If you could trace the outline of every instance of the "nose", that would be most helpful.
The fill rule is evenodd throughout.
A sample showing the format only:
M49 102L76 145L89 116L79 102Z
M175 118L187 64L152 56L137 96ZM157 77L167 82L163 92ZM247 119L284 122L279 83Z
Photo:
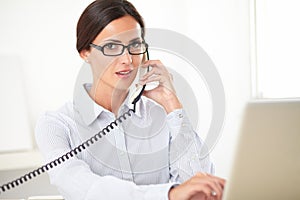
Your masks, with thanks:
M129 54L129 52L127 48L123 51L125 52L121 55L121 60L122 64L127 64L127 65L132 63L132 56L133 55Z

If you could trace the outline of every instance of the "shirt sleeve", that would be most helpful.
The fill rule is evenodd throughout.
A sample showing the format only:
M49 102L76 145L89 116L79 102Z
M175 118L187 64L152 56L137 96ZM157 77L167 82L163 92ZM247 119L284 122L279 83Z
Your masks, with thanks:
M118 199L131 200L137 199L142 200L155 199L164 200L168 200L168 193L170 189L174 184L172 183L152 185L137 185L132 182L119 179L112 176L100 176L92 172L88 164L82 160L75 157L73 157L55 167L48 172L51 184L55 185L61 194L65 199L70 200ZM70 151L69 130L66 124L54 117L47 115L43 115L37 123L35 133L37 144L47 163L61 156Z
M177 109L167 115L167 124L170 130L170 178L172 182L183 182L187 180L191 177L198 172L203 172L207 173L214 174L214 166L209 157L207 147L194 130L184 110L182 109Z

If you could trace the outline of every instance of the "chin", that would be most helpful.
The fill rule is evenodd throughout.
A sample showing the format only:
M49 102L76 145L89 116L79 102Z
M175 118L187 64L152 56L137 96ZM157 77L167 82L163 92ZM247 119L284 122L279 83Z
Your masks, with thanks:
M125 80L127 81L123 80L120 80L116 86L115 84L115 89L122 90L128 90L130 87L133 81L132 79L131 81Z

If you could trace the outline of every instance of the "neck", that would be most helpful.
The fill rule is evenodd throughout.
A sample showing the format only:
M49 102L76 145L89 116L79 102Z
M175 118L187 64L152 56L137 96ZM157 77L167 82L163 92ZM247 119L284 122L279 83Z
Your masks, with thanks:
M98 104L102 106L104 108L112 112L117 116L118 115L118 111L120 107L124 101L128 93L128 90L125 90L117 89L109 85L102 82L99 84L100 83L97 84L93 83L93 84L90 91L89 92L90 97Z

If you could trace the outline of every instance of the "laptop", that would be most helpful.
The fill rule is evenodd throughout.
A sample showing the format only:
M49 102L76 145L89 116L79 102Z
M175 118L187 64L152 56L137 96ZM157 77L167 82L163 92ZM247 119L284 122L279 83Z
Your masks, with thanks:
M265 101L257 101L248 103L245 109L243 122L241 128L237 147L231 172L227 181L223 197L223 200L300 200L300 98L295 100Z

